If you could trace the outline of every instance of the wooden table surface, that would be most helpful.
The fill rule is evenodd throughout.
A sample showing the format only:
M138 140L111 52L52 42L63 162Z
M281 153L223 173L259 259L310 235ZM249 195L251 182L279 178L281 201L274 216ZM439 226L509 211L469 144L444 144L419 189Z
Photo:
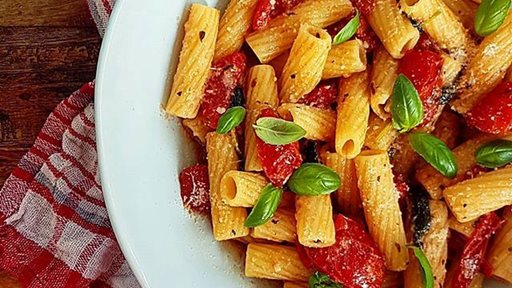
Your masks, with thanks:
M96 64L101 40L88 11L86 0L0 0L0 187L20 159L33 143L46 118L58 103L83 84L95 78ZM0 287L4 288L19 287L16 280L0 271Z

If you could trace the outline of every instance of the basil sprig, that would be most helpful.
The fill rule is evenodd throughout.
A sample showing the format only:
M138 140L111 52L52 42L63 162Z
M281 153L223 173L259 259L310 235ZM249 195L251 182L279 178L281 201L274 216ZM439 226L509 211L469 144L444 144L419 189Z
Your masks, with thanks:
M246 109L241 106L230 107L220 118L216 129L216 133L223 134L227 133L242 123L245 117L246 113Z
M306 132L303 128L296 124L292 122L277 118L269 117L262 117L257 120L253 127L257 136L267 144L276 145L283 145L291 143L299 140L305 136Z
M412 82L407 77L400 73L395 81L391 97L391 103L392 123L393 127L401 133L406 132L419 125L422 121L424 116L423 105L418 93Z
M251 212L245 221L244 225L247 227L254 227L262 225L272 218L279 205L283 193L283 189L274 187L271 183L264 187L256 204L253 208Z
M503 23L509 12L511 4L511 0L482 0L475 15L474 27L477 34L483 37L488 35L492 33L498 29Z
M340 186L341 181L340 178L336 172L330 168L317 163L307 163L302 165L293 173L288 182L288 188L296 194L302 196L314 196L332 193L337 190Z
M342 43L350 39L356 32L360 24L360 15L359 11L357 11L355 16L337 33L333 39L332 45L337 45Z
M431 266L428 259L420 248L411 245L407 246L412 249L422 269L424 279L424 288L433 288L434 286L434 279Z
M491 141L481 146L476 150L475 155L477 163L481 166L489 168L496 168L501 167L511 162L512 162L512 141L501 139L497 140Z
M309 288L341 288L343 287L339 284L335 282L327 275L320 272L315 272L314 274L309 277L309 282L308 280Z
M455 177L458 169L455 157L452 151L447 147L445 143L436 137L430 134L422 132L416 132L409 135L409 140L412 147L418 154L443 175L450 178Z

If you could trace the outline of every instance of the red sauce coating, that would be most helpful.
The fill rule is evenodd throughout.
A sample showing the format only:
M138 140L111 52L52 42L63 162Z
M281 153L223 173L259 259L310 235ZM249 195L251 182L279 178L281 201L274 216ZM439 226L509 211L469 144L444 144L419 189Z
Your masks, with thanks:
M252 30L258 30L263 28L268 25L269 21L282 14L289 11L304 0L259 0L256 6L255 11L253 15L252 22Z
M194 212L202 214L209 215L211 207L210 205L209 178L207 165L199 164L183 169L179 175L179 179L181 191L181 195L184 207Z
M331 80L326 80L321 82L316 86L314 90L302 97L297 103L306 104L314 107L326 109L333 107L337 101L338 91L338 79L333 79Z

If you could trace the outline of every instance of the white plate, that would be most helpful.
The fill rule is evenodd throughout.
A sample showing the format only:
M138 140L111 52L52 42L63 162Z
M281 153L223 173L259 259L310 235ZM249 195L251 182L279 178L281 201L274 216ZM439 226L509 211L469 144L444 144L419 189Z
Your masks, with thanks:
M112 224L119 243L131 267L143 287L269 287L268 282L260 282L243 277L242 253L224 243L217 243L212 239L210 224L203 219L191 217L182 207L177 176L181 169L195 162L194 154L176 121L164 119L159 105L167 98L170 75L174 68L176 59L170 55L178 55L182 30L183 11L192 1L166 0L118 0L102 46L99 62L96 89L96 114L97 142L104 195Z

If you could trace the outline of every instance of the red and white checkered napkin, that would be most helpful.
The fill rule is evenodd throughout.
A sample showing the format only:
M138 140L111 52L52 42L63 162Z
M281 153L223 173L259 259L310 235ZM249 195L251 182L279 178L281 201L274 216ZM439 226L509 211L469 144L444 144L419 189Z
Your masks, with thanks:
M91 81L58 105L48 118L31 149L22 159L0 191L0 270L5 270L20 280L24 287L44 288L117 287L129 288L140 287L122 254L111 228L104 202L99 179L95 138L93 95L95 84ZM100 31L104 31L112 5L111 0L90 0L91 11Z

